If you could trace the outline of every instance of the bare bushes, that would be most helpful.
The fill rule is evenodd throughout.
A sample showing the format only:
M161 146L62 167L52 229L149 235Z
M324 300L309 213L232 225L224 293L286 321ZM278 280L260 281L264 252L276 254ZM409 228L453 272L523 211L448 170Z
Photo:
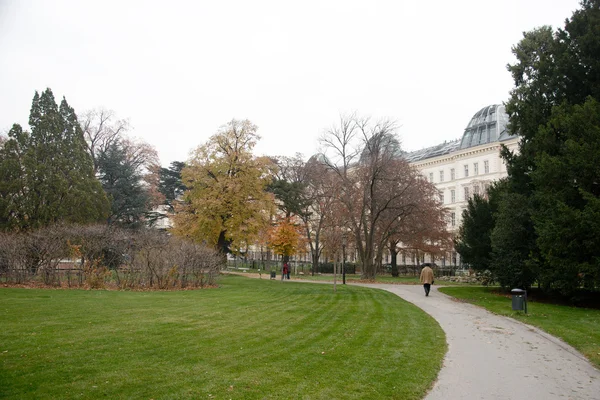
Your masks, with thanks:
M139 250L135 252L135 258L131 260L127 279L122 280L122 287L128 287L133 284L164 289L176 287L182 288L189 287L201 287L214 284L215 279L221 266L221 259L215 251L204 246L177 238L158 235L151 231L146 231L138 237ZM132 281L131 277L138 281Z
M26 247L23 242L26 235L0 233L0 276L2 280L11 282L13 283L22 284L27 281L30 274L30 264L25 249Z
M59 278L56 273L58 265L68 249L65 239L65 227L55 226L34 231L28 234L20 233L9 234L5 233L0 233L0 276L3 280L20 284L27 283L32 277L37 276L44 284L53 285L59 283Z
M165 289L213 286L221 264L221 259L213 249L170 236L164 233L152 230L130 231L102 225L85 226L55 226L28 233L0 233L0 282L15 284L41 284L58 286L98 288L112 287L124 289Z

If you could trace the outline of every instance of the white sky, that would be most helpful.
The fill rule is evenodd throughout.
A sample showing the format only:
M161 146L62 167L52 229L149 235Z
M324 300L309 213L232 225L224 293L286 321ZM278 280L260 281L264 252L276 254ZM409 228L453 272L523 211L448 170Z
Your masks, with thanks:
M579 5L577 0L459 0L399 1L306 0L293 2L282 0L140 1L54 1L0 0L0 132L6 132L15 121L28 130L27 120L34 92L50 87L58 101L63 95L78 113L98 107L114 110L119 118L127 118L134 129L129 133L157 147L163 165L188 159L188 152L203 143L231 118L252 120L262 138L256 149L257 154L292 155L300 151L306 158L317 151L319 134L337 122L340 114L356 111L361 115L397 119L403 149L410 151L459 138L473 114L484 106L506 101L513 84L505 65L513 60L511 49L521 38L523 32L545 24L563 28L565 21Z

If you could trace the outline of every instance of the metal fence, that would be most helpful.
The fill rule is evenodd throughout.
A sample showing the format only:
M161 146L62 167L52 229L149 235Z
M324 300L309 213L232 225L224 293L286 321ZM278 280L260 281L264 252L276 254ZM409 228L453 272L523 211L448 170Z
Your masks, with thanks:
M228 270L243 272L258 272L258 270L266 272L275 271L279 274L283 268L283 264L281 260L244 260L237 259L233 260L228 260L227 267ZM312 274L312 263L303 261L289 261L290 271L291 275L301 275ZM436 276L451 276L462 275L466 272L458 266L445 266L443 267L437 266L433 268ZM398 271L400 276L419 276L422 268L422 265L398 265ZM315 273L320 273L329 274L333 273L333 265L330 263L320 263ZM361 273L360 266L350 263L346 263L346 273L351 274ZM387 264L381 267L378 272L380 274L391 274L391 265ZM341 264L337 267L341 270Z

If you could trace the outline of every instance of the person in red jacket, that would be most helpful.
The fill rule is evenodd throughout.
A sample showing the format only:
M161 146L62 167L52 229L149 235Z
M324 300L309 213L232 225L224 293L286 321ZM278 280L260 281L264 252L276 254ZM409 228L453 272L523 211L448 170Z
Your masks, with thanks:
M283 269L282 272L282 280L287 278L288 280L289 278L289 268L287 263L284 263Z

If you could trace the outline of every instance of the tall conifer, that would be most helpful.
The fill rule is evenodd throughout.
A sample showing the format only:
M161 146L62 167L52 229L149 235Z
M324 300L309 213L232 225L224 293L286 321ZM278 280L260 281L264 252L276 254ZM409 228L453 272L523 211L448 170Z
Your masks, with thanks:
M101 220L106 217L109 204L101 185L94 175L92 161L85 149L84 138L75 113L64 97L59 108L52 92L48 87L41 95L36 92L33 98L29 121L31 133L23 132L19 125L15 124L9 133L9 139L0 152L0 174L4 180L0 190L0 226L4 229L27 229L36 228L59 222L87 223Z

